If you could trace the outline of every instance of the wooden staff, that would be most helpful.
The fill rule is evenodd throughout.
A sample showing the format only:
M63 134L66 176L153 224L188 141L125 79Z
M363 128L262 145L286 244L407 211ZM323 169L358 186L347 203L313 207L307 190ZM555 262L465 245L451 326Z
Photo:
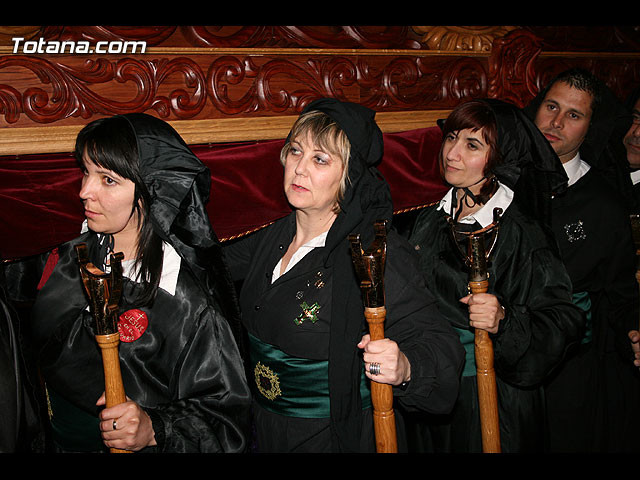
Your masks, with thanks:
M386 221L378 221L374 226L376 236L371 248L365 253L361 246L360 235L350 235L351 250L353 262L363 295L364 312L369 328L371 340L377 340L384 339L384 324L386 313L383 278L386 258ZM376 449L378 453L397 453L397 443L392 385L371 381L371 392L373 407L374 430L376 443Z
M494 367L494 354L492 341L487 331L480 329L475 329L474 335L476 368L483 451L485 453L501 453L496 378ZM460 235L467 236L467 251L464 255L465 261L470 270L468 284L469 291L474 294L487 292L489 284L487 267L489 258L497 239L498 223L502 210L497 208L494 212L494 222L486 228L470 233L455 231L455 224L451 222L455 243ZM488 249L486 243L490 244Z
M123 253L111 254L110 259L111 273L107 274L89 262L86 244L82 243L75 246L84 287L89 299L90 310L95 321L96 340L101 350L105 383L106 408L126 402L126 397L121 372L119 354L118 350L120 337L117 325L118 319L118 306L122 291L122 267L121 262L124 257ZM110 448L110 453L132 453L126 450Z

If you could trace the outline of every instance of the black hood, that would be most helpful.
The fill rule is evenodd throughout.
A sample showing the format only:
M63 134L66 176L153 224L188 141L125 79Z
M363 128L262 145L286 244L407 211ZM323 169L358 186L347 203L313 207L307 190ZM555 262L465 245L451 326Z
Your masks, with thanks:
M155 232L180 251L186 248L208 248L217 242L208 218L206 204L209 198L211 179L209 170L192 152L177 132L167 123L149 115L136 113L123 115L131 124L137 140L140 172L151 199L150 212Z
M498 145L502 160L493 172L499 180L514 191L514 200L526 211L545 225L550 225L552 195L561 193L567 189L568 178L560 160L551 146L535 124L517 106L495 99L484 100L491 108L496 118L498 134Z
M224 264L220 243L210 223L206 207L209 197L211 181L210 171L192 152L178 133L168 123L147 114L135 113L122 115L130 123L137 140L140 172L150 196L150 216L155 233L175 249L210 298L215 299L234 330L237 339L239 316L235 293L228 270Z

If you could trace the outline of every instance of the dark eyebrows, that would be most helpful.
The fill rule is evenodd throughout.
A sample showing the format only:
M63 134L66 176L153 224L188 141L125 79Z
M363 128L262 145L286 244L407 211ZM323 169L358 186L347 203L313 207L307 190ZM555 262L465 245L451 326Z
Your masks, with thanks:
M466 136L465 139L466 141L477 144L481 146L485 146L486 144L483 139L479 136L475 136L473 135L478 133L478 131L476 131L471 134Z
M486 146L487 144L484 139L484 135L478 135L481 130L480 128L471 130L470 129L454 130L450 131L447 135L454 135L456 139L463 138L465 141L477 144L481 146ZM463 130L470 130L466 137L460 137L460 135Z
M545 98L542 104L551 104L557 107L560 107L560 103L555 100L551 98ZM569 108L568 110L569 112L578 114L578 115L583 117L587 117L587 113L577 109L573 108Z

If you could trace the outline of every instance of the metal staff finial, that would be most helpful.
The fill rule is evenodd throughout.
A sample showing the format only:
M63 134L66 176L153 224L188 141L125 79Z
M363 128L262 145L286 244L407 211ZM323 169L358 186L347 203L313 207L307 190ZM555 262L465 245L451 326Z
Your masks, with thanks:
M488 266L490 258L497 241L499 229L499 222L503 212L501 208L494 208L493 215L493 222L486 227L476 231L468 232L458 230L454 221L449 216L448 220L451 228L452 237L457 248L466 265L470 269L469 278L470 281L481 281L486 279ZM466 251L461 249L458 241L462 238L466 238Z
M375 238L371 246L367 251L363 251L359 234L353 234L349 236L351 248L352 259L363 296L363 301L366 307L379 307L385 305L384 281L384 274L386 258L386 230L387 220L374 223Z
M111 254L110 259L111 273L105 273L89 262L86 244L80 243L75 246L79 264L82 281L89 300L90 310L95 321L96 334L103 335L117 333L118 307L122 291L122 266L123 252Z

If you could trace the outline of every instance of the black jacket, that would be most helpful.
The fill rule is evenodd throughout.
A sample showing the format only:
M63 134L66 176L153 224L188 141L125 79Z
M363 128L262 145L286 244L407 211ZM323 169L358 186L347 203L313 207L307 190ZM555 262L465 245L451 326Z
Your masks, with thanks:
M295 213L245 239L225 247L226 258L233 277L244 280L240 296L243 324L250 334L278 347L290 355L321 360L327 359L338 374L329 381L330 395L339 395L337 388L347 385L349 390L346 395L356 393L357 402L351 403L345 415L355 418L362 416L359 394L360 373L363 365L356 346L367 329L361 295L359 291L347 300L357 306L360 315L347 319L351 325L348 336L341 336L334 340L341 352L353 352L356 356L357 367L354 372L343 363L330 345L331 329L337 320L332 309L332 286L335 281L336 270L324 261L327 251L327 247L315 248L288 272L271 284L273 269L284 253L295 233ZM394 396L406 410L421 410L433 413L448 413L457 395L463 351L457 336L440 313L417 267L415 252L403 238L391 230L387 237L387 257L385 273L386 313L385 336L395 341L411 363L411 379L406 390L394 388ZM316 323L306 322L296 326L294 320L301 312L300 303L304 300L310 305L316 302L321 306ZM350 261L348 248L341 252ZM315 282L319 279L324 283L319 289Z

